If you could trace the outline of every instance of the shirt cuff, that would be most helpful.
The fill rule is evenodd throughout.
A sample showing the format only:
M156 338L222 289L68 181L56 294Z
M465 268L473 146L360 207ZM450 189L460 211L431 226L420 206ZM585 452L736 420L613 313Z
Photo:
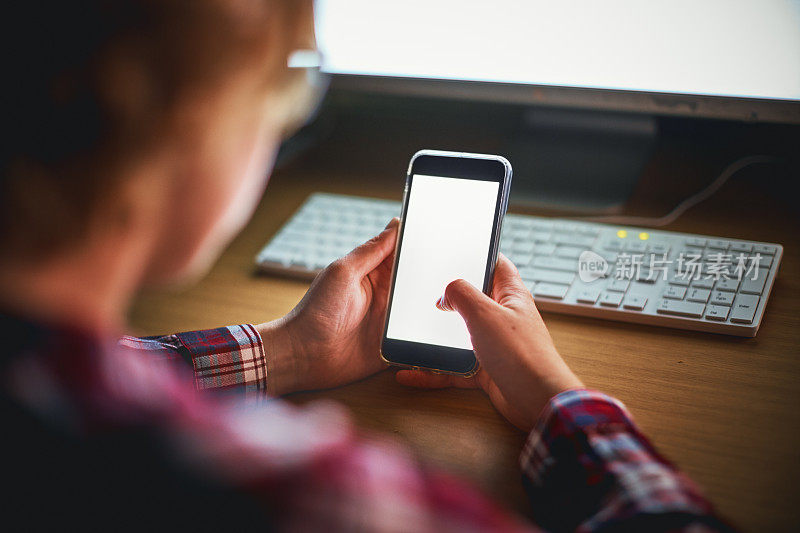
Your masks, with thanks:
M618 400L597 391L578 389L563 392L551 399L530 435L520 459L528 491L531 496L534 514L542 518L541 524L547 529L572 530L579 528L588 531L613 528L632 530L650 530L657 521L660 530L682 530L689 524L727 530L716 517L711 506L693 482L656 451L650 442L639 432L626 408Z
M246 397L262 397L266 395L268 378L266 355L261 337L254 326L250 324L245 324L212 329L175 334L187 356L194 368L195 385L198 390L212 389L240 393Z
M520 465L523 471L535 485L540 483L543 474L553 461L551 454L551 443L560 438L572 438L577 432L590 431L594 428L614 426L632 427L631 415L620 401L601 392L587 389L571 389L558 394L551 399L542 412L524 447L520 457Z

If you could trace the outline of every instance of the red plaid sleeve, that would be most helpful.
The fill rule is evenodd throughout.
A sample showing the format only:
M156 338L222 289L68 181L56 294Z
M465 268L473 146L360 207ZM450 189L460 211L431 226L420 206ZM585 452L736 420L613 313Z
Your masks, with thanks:
M599 392L588 390L570 390L555 396L544 410L522 453L520 462L537 522L546 529L561 530L596 531L609 529L675 531L727 531L731 528L716 517L710 504L691 480L660 455L634 424L626 408L617 400Z
M209 484L240 488L255 502L262 502L269 518L264 527L281 531L412 531L441 533L451 531L533 531L531 526L462 481L420 463L414 455L390 440L358 432L344 408L331 402L316 402L301 408L280 400L253 403L226 397L193 394L186 381L152 362L153 358L114 353L101 355L102 379L85 382L86 372L77 372L70 390L96 390L88 399L101 402L103 409L91 408L87 411L102 418L91 426L106 427L105 419L110 416L116 426L127 421L152 420L177 462L207 476ZM203 509L208 513L226 512L222 501L219 509ZM229 333L218 332L221 345Z
M110 440L91 441L100 433L129 426L141 431L149 427L177 464L205 475L204 483L248 491L254 503L263 503L267 528L297 531L519 531L531 528L463 482L426 466L396 443L357 432L344 409L329 403L298 407L279 400L254 404L224 397L201 395L172 366L159 363L188 357L196 369L198 387L259 391L261 399L266 379L263 349L251 326L237 326L151 339L122 338L121 349L105 350L105 343L68 335L39 353L28 353L15 363L8 378L31 409L41 411L49 419L57 416L95 446L105 446ZM537 524L548 530L607 531L728 531L692 482L661 457L638 430L621 403L596 391L574 390L557 395L547 404L520 458ZM162 479L171 487L182 486L171 479L172 471L152 465L151 479ZM137 440L128 457L143 469L149 466ZM203 513L225 514L228 508L223 498L218 507L202 508Z
M185 332L166 336L142 338L126 336L120 339L119 344L128 349L147 352L152 358L170 362L183 360L190 364L194 371L194 387L199 390L213 389L233 393L247 397L263 397L267 392L267 359L262 340L255 328L248 324L197 331Z
M350 427L340 414L313 415L316 410L305 411L307 418L280 402L271 404L271 413L223 414L213 408L206 411L200 426L179 424L189 431L192 448L206 459L203 463L224 466L229 481L238 482L281 502L283 522L302 529L321 529L332 524L342 528L390 529L397 523L413 524L417 530L473 528L515 530L521 525L458 481L421 467L400 450L387 443L342 439L342 429ZM598 531L608 529L679 531L730 531L692 481L661 456L637 428L620 401L593 390L570 390L553 397L543 412L521 455L521 468L537 524L548 530ZM122 337L119 345L148 355L148 360L191 363L196 389L232 391L245 397L264 398L267 392L268 365L262 341L253 325L240 325L152 338ZM275 491L275 478L289 474L295 481Z

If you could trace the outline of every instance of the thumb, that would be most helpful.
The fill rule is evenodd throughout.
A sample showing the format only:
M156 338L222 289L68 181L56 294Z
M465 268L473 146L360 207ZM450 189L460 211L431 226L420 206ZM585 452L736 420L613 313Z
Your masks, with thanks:
M399 226L399 219L395 217L387 224L386 228L378 235L361 245L357 247L343 258L343 261L352 267L358 277L363 277L379 266L391 253L394 250L398 226Z
M518 270L511 260L510 261L503 253L499 254L494 273L492 295L493 299L501 304L509 303L511 298L520 298L525 299L530 298L530 293L523 281Z
M458 279L448 284L446 288L443 296L436 302L436 306L443 311L456 311L463 317L468 326L479 318L480 314L497 305L493 300L464 279Z

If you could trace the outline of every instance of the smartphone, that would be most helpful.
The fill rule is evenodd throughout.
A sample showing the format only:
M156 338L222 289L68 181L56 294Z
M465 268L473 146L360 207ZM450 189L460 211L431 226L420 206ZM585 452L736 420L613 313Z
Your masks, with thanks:
M408 168L387 313L381 345L381 356L388 364L467 376L476 373L478 365L464 321L458 313L439 310L435 305L450 282L462 278L490 294L502 224L507 207L512 171L510 163L501 156L429 150L422 150L413 155Z

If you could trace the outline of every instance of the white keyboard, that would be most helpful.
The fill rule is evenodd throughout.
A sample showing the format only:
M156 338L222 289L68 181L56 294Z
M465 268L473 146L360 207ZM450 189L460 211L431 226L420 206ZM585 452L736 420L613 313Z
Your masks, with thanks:
M514 262L541 310L607 319L752 337L758 332L783 253L782 245L551 218L508 214L503 225L500 250ZM263 271L310 279L331 262L381 231L392 216L400 216L400 202L320 193L312 195L259 253L255 261Z

